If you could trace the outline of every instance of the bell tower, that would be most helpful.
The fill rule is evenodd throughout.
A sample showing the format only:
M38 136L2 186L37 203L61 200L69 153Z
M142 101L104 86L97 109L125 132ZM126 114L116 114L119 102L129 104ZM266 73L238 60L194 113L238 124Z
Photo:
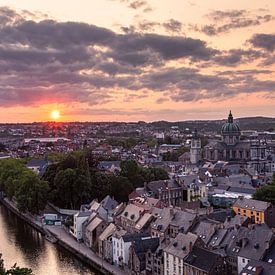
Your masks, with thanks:
M193 133L191 141L190 154L190 161L193 165L194 164L198 163L199 160L201 160L201 141L198 135L197 129L195 129L194 133Z

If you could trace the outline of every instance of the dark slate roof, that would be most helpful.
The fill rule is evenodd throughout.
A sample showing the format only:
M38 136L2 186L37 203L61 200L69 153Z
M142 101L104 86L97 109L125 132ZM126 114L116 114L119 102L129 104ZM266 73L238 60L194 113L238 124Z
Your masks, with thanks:
M209 244L208 243L216 231L219 226L219 223L215 221L206 219L206 220L201 221L193 228L192 233L193 233L200 237L205 244Z
M201 248L196 246L194 246L193 249L186 258L185 261L188 264L206 272L210 272L215 265L215 264L220 256L217 254L207 250Z
M208 244L209 246L217 248L220 247L221 244L227 233L227 229L217 229L213 235L211 239Z
M34 159L27 162L27 164L28 167L36 167L40 166L38 167L44 167L42 166L48 165L48 161L46 160L40 160Z
M257 211L265 211L270 205L270 203L262 201L249 199L241 198L239 198L234 204L233 206L235 207L251 209L255 209Z
M109 211L115 209L118 204L118 202L110 197L108 194L100 203L104 209L109 210Z
M49 164L49 161L47 160L37 160L33 159L35 160L31 160L27 163L27 167L39 167L39 174L40 176L44 175L44 174L46 171Z
M147 189L151 191L155 194L158 194L160 190L164 190L167 188L165 187L174 188L179 188L180 186L180 184L175 180L160 180L158 181L153 181L148 183L147 185Z
M231 211L226 209L217 209L219 210L214 210L214 212L210 213L208 216L209 219L217 221L223 223L225 222L227 218L231 213Z
M134 241L133 246L133 248L136 254L141 261L144 261L145 259L145 254L149 249L154 253L157 249L159 245L159 238L145 237L144 237L137 241Z
M253 195L256 191L256 189L241 187L231 187L226 191L238 193L247 194Z
M126 242L137 242L141 240L143 238L149 237L151 236L147 233L141 233L143 234L137 233L133 233L135 234L126 234L122 236L123 241Z
M262 258L266 252L267 248L267 244L271 242L273 235L272 231L267 225L263 224L256 224L249 228L241 226L237 229L236 228L229 232L222 244L227 244L226 248L226 252L228 256L240 256L245 258L258 260Z

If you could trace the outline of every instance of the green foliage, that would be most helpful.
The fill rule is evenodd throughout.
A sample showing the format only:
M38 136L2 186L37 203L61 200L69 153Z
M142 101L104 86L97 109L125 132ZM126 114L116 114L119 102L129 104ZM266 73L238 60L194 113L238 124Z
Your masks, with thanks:
M74 209L78 208L83 202L88 200L90 196L90 185L86 172L78 168L67 168L60 171L55 175L52 188L52 192L54 203L62 205L62 207Z
M47 170L43 178L45 180L49 182L50 192L49 198L52 203L62 208L67 208L78 209L81 204L88 203L93 199L102 200L107 194L113 197L119 202L124 202L128 200L128 195L137 187L143 186L144 182L161 179L167 179L168 175L166 171L158 168L144 168L139 166L136 162L131 160L121 162L121 173L118 175L112 173L102 172L97 169L97 162L88 150L68 155L65 159L58 163L51 165Z
M107 144L114 146L122 146L124 148L129 149L137 145L140 141L139 139L131 137L127 138L116 138L112 137L107 140Z
M10 199L14 196L16 191L18 187L18 181L20 180L23 173L28 170L21 160L13 159L6 159L0 161L0 191L3 191Z
M65 158L65 154L64 153L56 152L50 152L47 157L48 160L54 163L57 162L61 161Z
M44 209L46 205L48 198L48 193L49 189L48 182L39 179L39 177L31 171L25 171L22 175L20 180L18 180L18 187L15 195L17 202L17 206L20 211L24 212L28 211L32 213L39 213L39 211Z
M0 254L0 275L34 275L31 269L27 268L21 268L16 265L18 264L14 264L9 270L6 270L4 267L4 262L2 258L2 254Z
M6 271L6 274L9 275L34 275L34 274L31 269L27 268L21 268L19 267L15 264L12 268Z
M96 172L92 180L92 188L94 197L100 199L98 200L102 200L106 195L110 195L110 196L115 198L116 200L120 202L124 202L128 201L128 194L132 192L133 191L133 187L132 183L128 180L128 178L122 176L100 172Z
M263 186L264 187L259 188L253 196L254 199L264 201L269 202L275 205L275 172L273 175L273 179L271 184Z
M128 178L128 180L132 183L134 188L140 187L144 185L145 182L151 182L149 181L168 179L168 175L166 171L162 169L158 168L145 168L138 165L136 161L130 160L126 161L121 162L121 176Z
M15 197L17 201L17 205L20 211L29 211L33 213L37 213L44 208L47 201L48 194L47 193L49 188L47 182L40 180L38 176L33 172L26 167L21 160L13 159L6 159L0 161L0 191L2 191L7 195L10 200Z

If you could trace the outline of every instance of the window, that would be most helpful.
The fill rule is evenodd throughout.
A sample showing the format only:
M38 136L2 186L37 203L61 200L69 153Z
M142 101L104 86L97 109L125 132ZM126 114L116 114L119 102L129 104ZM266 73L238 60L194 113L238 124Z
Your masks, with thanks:
M246 262L244 258L243 257L242 261L244 264Z

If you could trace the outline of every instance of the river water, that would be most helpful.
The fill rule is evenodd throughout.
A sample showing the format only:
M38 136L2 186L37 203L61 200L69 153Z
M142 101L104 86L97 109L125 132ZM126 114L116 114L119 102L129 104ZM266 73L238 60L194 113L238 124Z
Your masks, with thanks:
M72 255L62 248L49 242L43 238L41 234L20 219L15 215L0 204L0 253L2 253L2 258L4 259L5 267L9 268L16 263L21 267L27 267L32 269L35 275L76 275L101 274L97 272L90 270Z

